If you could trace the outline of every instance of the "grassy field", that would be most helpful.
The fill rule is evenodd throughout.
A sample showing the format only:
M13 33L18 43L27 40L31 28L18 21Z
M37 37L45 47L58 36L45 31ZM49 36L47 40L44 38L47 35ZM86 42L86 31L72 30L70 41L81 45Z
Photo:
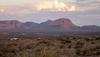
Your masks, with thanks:
M100 57L100 36L63 36L59 37L55 37L41 38L21 38L16 40L6 39L2 39L1 37L0 42L0 57Z

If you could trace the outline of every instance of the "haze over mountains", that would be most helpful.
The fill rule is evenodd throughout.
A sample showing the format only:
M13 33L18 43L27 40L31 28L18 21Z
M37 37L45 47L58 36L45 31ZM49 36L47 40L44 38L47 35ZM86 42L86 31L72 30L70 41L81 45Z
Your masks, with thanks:
M7 31L12 32L40 32L45 33L43 32L50 33L61 32L66 33L70 33L68 32L76 34L75 33L81 34L79 33L88 33L86 32L92 33L96 33L100 32L100 27L95 25L89 25L83 26L81 27L74 24L73 23L70 19L66 18L60 18L56 20L50 20L40 23L40 24L32 22L25 22L25 23L15 20L10 20L0 21L0 30L1 32L5 31L9 32Z

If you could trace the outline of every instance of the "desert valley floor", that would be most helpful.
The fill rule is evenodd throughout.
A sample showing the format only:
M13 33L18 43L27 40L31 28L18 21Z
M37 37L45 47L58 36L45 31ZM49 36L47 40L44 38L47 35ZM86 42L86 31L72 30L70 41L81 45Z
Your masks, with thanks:
M38 38L26 38L10 39L2 39L1 37L0 42L0 57L100 57L100 36L62 36L60 37L54 37Z

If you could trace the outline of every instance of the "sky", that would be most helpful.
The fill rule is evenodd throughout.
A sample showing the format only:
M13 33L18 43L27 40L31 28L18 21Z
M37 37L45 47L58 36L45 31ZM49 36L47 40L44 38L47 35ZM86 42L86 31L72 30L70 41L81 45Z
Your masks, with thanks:
M74 24L82 26L85 25L99 25L100 27L100 0L0 0L0 21L3 20L18 20L23 22L30 21L39 23L43 22L47 20L55 20L59 18L69 18Z

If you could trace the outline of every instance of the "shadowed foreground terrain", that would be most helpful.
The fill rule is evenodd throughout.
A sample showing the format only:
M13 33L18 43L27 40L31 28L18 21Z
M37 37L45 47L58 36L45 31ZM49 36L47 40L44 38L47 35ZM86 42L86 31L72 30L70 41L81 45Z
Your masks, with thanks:
M12 39L0 39L0 57L100 57L100 36L62 36L60 37L55 37L49 38L51 37L45 38L30 38L32 39L26 38L21 38L16 40Z

